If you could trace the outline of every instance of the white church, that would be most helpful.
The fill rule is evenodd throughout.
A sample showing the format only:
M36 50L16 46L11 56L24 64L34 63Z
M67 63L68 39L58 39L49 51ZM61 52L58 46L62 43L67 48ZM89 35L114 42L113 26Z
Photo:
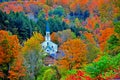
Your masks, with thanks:
M51 41L50 32L49 25L47 21L46 29L46 33L45 40L42 44L43 51L44 49L47 54L48 52L49 58L48 56L46 60L50 60L49 61L51 60L51 62L53 58L53 61L56 57L56 55L58 48L57 44L56 44ZM49 64L49 63L48 62L48 64Z

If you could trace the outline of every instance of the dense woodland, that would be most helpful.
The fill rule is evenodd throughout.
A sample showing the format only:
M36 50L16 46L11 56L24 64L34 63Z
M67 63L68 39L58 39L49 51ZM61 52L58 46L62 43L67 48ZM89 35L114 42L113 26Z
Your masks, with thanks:
M120 79L120 0L0 0L0 80L101 80ZM44 40L45 33L46 27L46 22L49 23L51 38L53 42L59 46L59 51L63 52L64 56L61 57L56 60L54 65L50 66L45 66L43 60L47 56L44 50L42 49L41 44Z

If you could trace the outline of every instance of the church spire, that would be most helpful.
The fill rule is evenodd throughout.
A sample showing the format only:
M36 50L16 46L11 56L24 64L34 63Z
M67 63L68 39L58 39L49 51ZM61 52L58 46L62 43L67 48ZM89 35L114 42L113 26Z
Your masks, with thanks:
M46 25L46 34L45 39L46 41L50 41L51 40L50 37L50 33L49 24L47 20Z
M48 20L46 23L46 32L50 32Z

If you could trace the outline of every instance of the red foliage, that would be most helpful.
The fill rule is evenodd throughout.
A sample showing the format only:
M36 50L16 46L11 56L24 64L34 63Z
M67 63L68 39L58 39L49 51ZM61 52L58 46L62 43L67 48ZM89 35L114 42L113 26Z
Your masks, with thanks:
M120 79L120 68L113 71L116 73L114 77L116 79Z
M69 75L66 79L67 80L92 80L92 78L90 78L90 77L85 75L85 72L79 70L79 72L78 70L76 74Z

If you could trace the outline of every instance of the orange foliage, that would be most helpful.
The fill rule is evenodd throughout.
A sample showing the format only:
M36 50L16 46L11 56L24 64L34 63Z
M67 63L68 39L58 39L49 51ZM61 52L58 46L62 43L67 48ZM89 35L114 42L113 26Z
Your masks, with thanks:
M10 76L9 74L9 79L12 80L19 80L21 76L22 77L25 76L25 71L26 71L24 66L23 65L23 59L22 55L19 55L17 58L17 59L13 66L12 66L10 71L9 72Z
M18 45L19 42L17 38L17 36L9 36L9 34L5 31L1 30L0 33L0 56L1 54L0 59L0 64L7 63L9 63L11 61L11 57L14 58L16 58L18 54L19 48L19 43Z
M88 2L90 0L74 0L72 1L69 0L69 4L71 1L70 7L70 8L73 12L79 4L81 8L82 7L85 6Z
M5 76L3 72L0 71L0 78L4 78L4 76Z
M73 11L75 11L76 7L76 4L75 3L71 3L70 5L70 9Z
M38 1L45 4L46 2L46 0L40 0Z
M60 60L57 62L60 66L60 68L65 68L70 70L71 69L75 69L80 67L84 64L86 63L86 55L87 51L86 46L83 42L82 40L78 39L74 39L72 40L68 40L68 41L63 43L60 47L60 49L64 51L65 56Z
M95 16L91 18L88 18L87 21L87 25L84 27L88 29L88 30L92 30L92 32L95 28L95 26L96 24L101 22L99 18L100 17Z
M19 42L17 36L13 35L14 36L10 36L6 31L0 30L0 64L2 68L3 65L10 64L14 61L12 60L15 60L16 59L19 53L19 47L20 49L19 44ZM1 68L0 70L0 77L4 77L2 76L6 77L4 75L8 74L6 73L4 73ZM8 70L8 67L7 68Z
M5 3L8 5L4 7L3 11L4 11L8 14L11 12L9 11L19 12L23 11L23 7L16 3L12 2L10 3ZM3 4L3 6L4 6L4 5Z
M98 38L101 50L103 51L106 45L106 43L109 38L114 32L114 28L107 28L101 31L101 36Z
M90 1L88 0L76 0L76 3L79 3L81 5L85 5Z
M91 42L92 44L96 44L94 38L93 34L91 33L85 32L84 35L86 36L87 40Z
M61 0L62 4L68 4L69 2L69 0Z
M91 0L88 6L88 8L91 14L92 12L93 14L93 10L95 10L97 8L101 7L103 3L104 4L109 3L108 1L102 0Z
M58 42L58 38L55 32L54 31L51 35L51 38L53 42Z
M102 56L98 54L96 59L94 59L94 62L96 62L100 60Z
M59 0L53 0L54 3L58 3Z
M61 44L63 42L62 38L56 33L54 31L51 35L51 40L56 43Z

